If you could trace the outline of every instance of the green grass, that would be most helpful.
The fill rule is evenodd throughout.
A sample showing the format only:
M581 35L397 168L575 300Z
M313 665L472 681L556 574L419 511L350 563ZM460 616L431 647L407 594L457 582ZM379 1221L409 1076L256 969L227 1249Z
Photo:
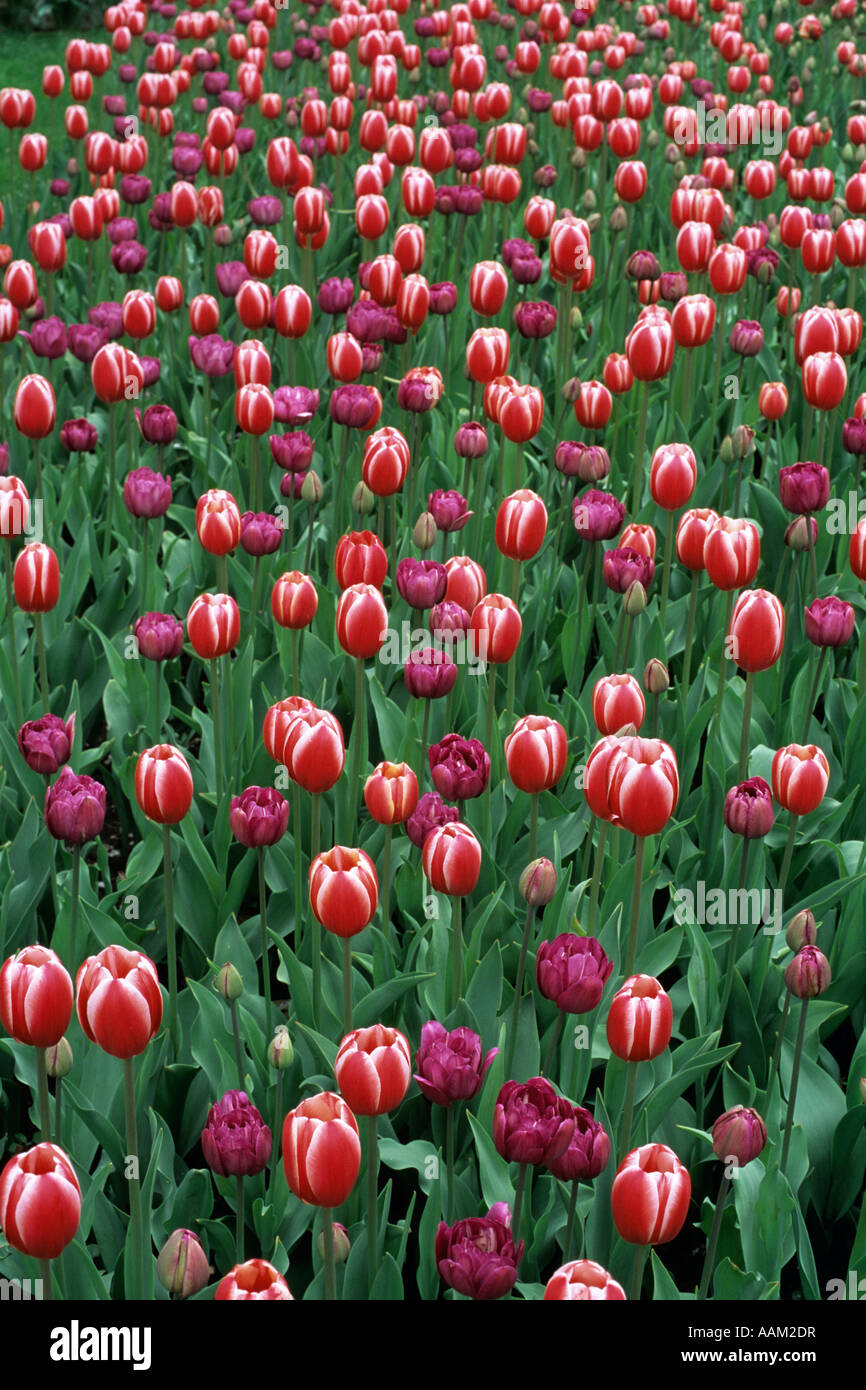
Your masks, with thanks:
M63 64L63 57L67 43L73 37L80 36L81 30L71 28L45 32L21 31L0 27L0 87L17 87L31 90L36 100L36 115L31 129L49 135L50 102L42 95L41 82L43 67L49 64ZM0 199L9 196L9 176L7 150L8 134L0 129ZM60 116L69 99L67 81L60 101Z

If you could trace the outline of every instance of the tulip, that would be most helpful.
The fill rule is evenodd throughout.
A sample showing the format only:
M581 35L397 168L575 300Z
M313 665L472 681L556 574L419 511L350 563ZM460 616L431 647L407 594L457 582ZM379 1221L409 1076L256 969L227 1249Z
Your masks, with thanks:
M595 1300L624 1301L626 1297L624 1290L599 1263L584 1259L571 1261L557 1270L549 1279L542 1300L574 1300L591 1301Z
M541 994L553 1001L562 1013L580 1014L592 1011L600 1003L605 984L612 971L613 963L595 938L579 936L567 931L550 941L540 943L536 957L536 981Z
M361 1149L358 1127L351 1109L341 1097L328 1091L304 1100L285 1117L282 1134L283 1165L287 1182L292 1192L304 1203L325 1208L325 1260L327 1297L333 1300L336 1296L333 1265L333 1230L329 1209L343 1204L354 1186L360 1169Z
M148 520L164 516L172 502L171 478L145 467L131 470L124 482L123 494L125 506L133 517ZM147 543L145 538L145 552Z
M156 1260L156 1273L161 1285L167 1290L171 1298L187 1298L200 1291L208 1284L210 1271L207 1257L199 1239L192 1231L185 1229L175 1229L165 1242Z
M404 666L404 679L409 695L426 700L424 727L422 734L422 753L426 738L426 728L430 700L444 697L450 694L457 680L458 668L444 651L438 648L425 648L411 653Z
M621 1237L630 1243L638 1245L654 1245L667 1243L678 1235L686 1219L691 1193L691 1181L687 1170L671 1149L661 1144L648 1144L629 1153L621 1163L614 1180L611 1197L614 1222ZM639 1287L631 1295L639 1296Z
M709 1237L698 1299L706 1298L713 1269L724 1209L730 1183L729 1167L733 1165L737 1168L752 1161L763 1151L767 1140L766 1125L756 1110L736 1105L720 1116L713 1125L712 1132L713 1152L726 1165L722 1178Z
M105 818L106 796L105 788L89 776L73 774L68 766L64 766L57 780L46 792L45 805L45 820L47 828L54 838L64 840L69 848L78 847L99 836L102 830Z
M47 776L52 775L69 760L74 739L75 727L75 712L65 721L55 715L49 714L21 726L17 734L18 748L27 764L33 771Z
M776 596L765 590L747 590L740 595L735 605L728 632L728 644L732 657L740 668L750 674L767 669L777 661L781 653L785 634L785 614L783 606Z
M419 798L416 808L406 821L406 830L411 843L422 849L429 835L435 830L445 825L460 821L459 813L457 807L447 807L438 792L428 792Z
M629 674L601 677L593 688L592 703L593 718L600 733L604 735L613 733L627 725L633 725L639 730L646 715L646 703L638 682Z
M829 780L829 763L823 751L813 744L805 746L791 744L775 752L772 765L772 779L773 795L782 807L796 816L807 814L816 809L826 793Z
M206 1163L219 1176L233 1176L237 1178L253 1176L266 1168L271 1155L272 1143L271 1132L257 1109L242 1090L228 1091L220 1100L210 1107L201 1137L202 1150Z
M493 1137L498 1153L508 1162L516 1161L522 1166L517 1187L514 1217L514 1231L518 1235L524 1187L529 1166L548 1165L564 1155L572 1140L575 1127L574 1107L568 1101L557 1096L552 1086L540 1076L522 1084L509 1080L502 1087L494 1110Z
M442 797L460 802L480 796L487 788L490 776L490 759L480 741L476 739L467 740L455 733L450 733L437 744L429 748L428 757L433 784Z
M724 820L728 829L748 840L765 836L772 827L774 820L773 804L769 785L761 777L753 777L730 789L726 796L724 807Z
M46 947L35 945L20 950L6 960L0 970L0 1019L9 1034L19 1042L41 1049L55 1047L66 1031L72 1014L73 996L72 980L55 952Z
M411 1076L411 1056L407 1039L395 1029L376 1024L369 1028L358 1029L345 1036L340 1045L334 1066L335 1075L340 1091L354 1114L374 1118L395 1109L405 1096Z
M9 1245L24 1254L43 1262L43 1279L48 1278L47 1297L51 1297L50 1271L46 1261L58 1257L74 1238L78 1230L81 1213L81 1190L71 1162L63 1150L54 1144L42 1143L11 1157L0 1174L0 1226Z
M805 632L808 640L821 649L844 646L850 639L854 629L855 614L852 606L835 596L830 596L822 599L816 598L810 606L804 609Z
M271 1264L262 1259L256 1258L235 1266L223 1278L217 1286L214 1296L215 1301L246 1301L251 1300L292 1301L293 1297L285 1280Z
M440 1222L436 1235L434 1256L439 1273L445 1283L464 1296L480 1301L491 1301L509 1294L517 1280L517 1267L523 1255L524 1243L515 1244L511 1228L511 1213L506 1203L500 1202L491 1207L486 1217L462 1219L450 1227L444 1222Z
M673 1025L673 1013L670 999L657 980L650 976L636 975L629 978L613 997L607 1019L607 1038L613 1054L628 1062L652 1060L663 1052L669 1044Z
M488 1070L499 1050L495 1047L482 1058L482 1039L469 1028L459 1027L449 1032L439 1022L429 1021L423 1025L420 1044L416 1058L417 1071L414 1078L426 1099L447 1109L457 1102L471 1099L478 1093Z

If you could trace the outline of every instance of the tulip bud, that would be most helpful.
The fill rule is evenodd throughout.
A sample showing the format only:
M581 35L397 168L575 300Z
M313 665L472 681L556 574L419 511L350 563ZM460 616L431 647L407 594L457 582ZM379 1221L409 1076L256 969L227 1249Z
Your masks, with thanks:
M333 1222L333 1245L334 1259L336 1263L342 1263L347 1260L351 1249L351 1244L347 1230L342 1224ZM317 1250L320 1257L324 1261L324 1231L320 1231L317 1237Z
M623 601L626 615L632 619L644 611L647 605L647 597L646 590L640 580L634 580L629 586L625 593Z
M268 1048L268 1061L270 1066L279 1071L285 1070L291 1067L294 1059L293 1047L288 1028L284 1025L280 1025L275 1031Z
M831 981L831 973L829 961L817 947L806 944L795 956L785 970L785 982L792 994L801 999L808 999L821 995L828 987Z
M70 1045L65 1036L61 1037L55 1045L46 1049L45 1056L46 1071L49 1077L56 1078L62 1078L70 1072L73 1064L73 1053Z
M660 695L670 688L670 678L667 666L659 658L652 658L647 664L643 674L643 682L645 690L652 695Z
M315 470L310 469L305 475L301 489L301 500L310 505L320 503L323 493L322 482Z
M743 460L751 456L754 451L755 432L749 426L741 424L735 428L731 437L731 441L734 460Z
M435 518L431 512L427 511L421 513L413 529L413 541L417 548L423 551L429 550L434 546L438 531Z
M767 1131L763 1120L755 1109L736 1105L719 1117L713 1126L712 1133L713 1151L723 1163L735 1159L739 1166L743 1166L759 1156L767 1143Z
M795 915L791 920L786 930L786 941L790 949L796 953L806 946L814 945L817 933L817 928L813 913L809 910L805 909Z
M243 991L243 982L242 977L236 968L230 963L226 963L219 970L215 980L215 987L227 1002L231 1002L240 997Z
M800 515L787 526L784 535L784 544L799 554L809 549L809 531L812 531L812 544L817 543L818 529L817 520L812 516Z
M866 1077L860 1079L858 1084L862 1102L866 1106Z
M157 1258L156 1271L160 1282L173 1298L186 1298L200 1291L208 1283L210 1272L207 1257L198 1238L191 1230L177 1229L168 1237Z
M376 500L374 495L361 479L356 486L352 494L352 509L361 516L369 515L374 509L376 505Z
M579 399L581 391L581 381L576 377L571 377L562 387L560 393L564 401L570 404L574 404Z
M733 463L735 458L732 439L730 435L726 435L723 439L719 448L719 455L723 463L729 466Z
M624 230L628 223L628 215L624 206L618 204L611 212L608 225L611 232L617 234Z
M545 858L538 858L527 865L522 872L519 881L519 891L527 905L534 908L546 906L556 894L557 878L554 866L550 860Z

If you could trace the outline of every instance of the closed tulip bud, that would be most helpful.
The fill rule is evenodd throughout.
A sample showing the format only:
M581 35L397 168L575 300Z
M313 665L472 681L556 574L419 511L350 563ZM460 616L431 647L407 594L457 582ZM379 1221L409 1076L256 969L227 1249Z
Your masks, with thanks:
M182 820L191 806L193 794L193 779L188 763L180 750L169 744L160 744L145 750L140 754L135 771L135 794L139 807L147 818L159 824L176 824Z
M601 677L594 687L592 698L592 711L595 724L601 734L612 734L629 724L639 729L647 712L644 697L637 680L629 674Z
M625 1291L601 1265L593 1261L584 1259L572 1261L558 1269L547 1282L542 1301L626 1301Z
M17 739L19 750L28 766L37 773L53 775L64 764L68 762L74 738L75 726L75 713L66 722L55 715L46 715L39 719L25 723L18 731Z
M294 1057L293 1047L288 1028L284 1025L280 1025L275 1029L274 1034L268 1046L267 1053L269 1065L277 1071L287 1070L293 1065Z
M423 1025L416 1061L417 1071L414 1077L422 1093L430 1102L446 1108L457 1102L472 1099L479 1091L486 1073L500 1049L494 1048L482 1057L482 1042L479 1035L467 1027L459 1027L449 1032L438 1022L431 1021Z
M628 587L624 595L623 604L626 615L631 618L636 617L645 610L648 600L645 587L639 580L635 580Z
M243 1264L235 1265L217 1286L214 1296L215 1301L293 1301L293 1297L284 1279L274 1267L263 1259L252 1259Z
M334 1222L332 1226L333 1236L333 1257L336 1263L344 1263L348 1258L351 1251L351 1243L347 1230L342 1224ZM324 1241L325 1235L324 1231L320 1231L316 1240L316 1246L319 1256L323 1261L325 1248Z
M201 1137L202 1151L206 1162L218 1176L252 1177L267 1167L272 1152L272 1136L260 1113L243 1090L231 1090L210 1108Z
M613 964L596 939L567 932L539 945L536 960L536 981L541 994L554 1002L560 1011L571 1014L581 1014L592 1010L600 1003L605 984L611 973Z
M575 1129L574 1108L570 1102L558 1096L550 1083L538 1076L522 1084L510 1079L501 1088L494 1111L493 1136L497 1151L506 1161L536 1165L548 1165L563 1155L569 1146Z
M40 542L32 542L24 547L16 559L13 573L14 593L16 602L23 612L40 613L51 611L58 602L60 590L60 576L57 555L49 546Z
M433 547L437 539L438 531L435 516L429 511L425 511L420 514L413 529L413 542L420 551L428 551Z
M519 720L510 735L506 738L504 747L509 776L517 788L532 795L553 788L564 773L568 749L567 735L562 725L547 716L526 715Z
M753 777L728 790L724 806L724 818L727 829L748 839L760 838L766 835L773 826L774 814L770 787L762 777Z
M66 764L57 780L46 792L44 813L46 826L53 837L65 841L68 846L80 846L99 836L103 828L106 809L106 792L104 786L87 775L74 775Z
M763 1120L756 1110L736 1105L720 1116L713 1125L712 1132L713 1152L725 1164L733 1160L741 1167L759 1156L767 1143L767 1131Z
M359 849L337 846L318 855L310 866L309 875L310 902L317 920L328 930L344 939L352 937L364 929L373 918L378 902L378 884L375 866L367 854Z
M853 606L833 595L822 599L817 597L808 608L804 609L805 632L809 641L820 648L844 646L850 639L854 630L855 613Z
M234 965L229 962L220 967L214 981L215 987L226 1002L230 1002L239 998L243 992L243 980L241 974Z
M414 771L405 763L394 763L384 762L379 764L364 785L364 798L367 808L374 820L383 825L396 825L406 820L415 809L418 799L418 782Z
M816 809L823 799L828 787L830 770L828 760L822 750L815 745L791 744L778 750L774 755L771 772L773 795L779 804L794 815L808 814Z
M160 1284L166 1289L172 1298L187 1298L198 1292L207 1285L210 1275L208 1260L200 1241L192 1231L185 1229L176 1229L168 1238L157 1256L156 1271Z
M240 612L235 600L231 595L207 593L199 596L192 604L187 614L186 623L189 639L197 655L205 660L213 660L225 655L236 646L240 636Z
M786 943L792 951L797 952L807 945L814 945L817 934L817 928L814 915L808 908L794 915L786 930Z
M361 516L371 515L377 505L375 496L362 479L356 485L352 494L351 503L353 511Z
M743 591L735 604L728 634L729 647L734 660L741 669L750 672L764 671L776 663L781 653L784 642L786 621L784 608L777 597L764 589Z
M450 1226L442 1221L437 1229L434 1256L439 1274L445 1283L463 1296L478 1301L492 1301L508 1294L517 1280L517 1267L524 1252L524 1241L515 1246L511 1230L511 1211L505 1202L494 1204L485 1217L463 1219Z
M378 1116L394 1110L405 1096L411 1077L411 1056L408 1040L398 1030L379 1024L355 1030L342 1039L334 1065L334 1074L341 1093L355 1115Z
M646 1061L659 1056L667 1047L670 1041L673 1023L673 1013L671 1001L657 979L646 975L634 975L628 979L613 997L607 1017L607 1038L614 1055L628 1062Z
M691 1193L691 1183L688 1171L671 1149L663 1144L647 1144L629 1153L620 1165L613 1183L611 1202L614 1223L621 1237L629 1243L640 1245L655 1245L667 1243L678 1235L686 1219Z
M813 516L800 515L785 528L784 539L785 545L792 549L797 553L801 553L809 548L811 531L811 543L813 547L816 545L818 536L818 523ZM852 537L852 547L856 537L856 531Z
M328 1091L304 1100L285 1117L282 1134L282 1147L284 1171L289 1188L302 1201L310 1205L332 1208L342 1205L354 1187L360 1169L361 1147L357 1123L351 1109L341 1097Z
M49 1077L62 1079L71 1071L74 1059L72 1049L66 1037L62 1037L54 1044L46 1048L45 1057L46 1071Z
M41 1143L10 1158L0 1175L0 1225L8 1245L28 1256L44 1260L57 1258L78 1232L81 1212L81 1190L71 1162L62 1149L52 1143Z
M807 999L817 997L824 993L831 983L831 971L829 962L822 952L814 945L806 945L799 950L785 970L785 982L790 992L798 998Z
M309 470L305 475L301 489L301 500L310 505L314 505L320 502L323 494L323 485L317 473L313 470Z
M8 1033L19 1042L39 1048L52 1048L62 1039L71 1019L73 1003L72 980L56 953L45 946L33 945L22 949L5 961L0 971L0 1020Z
M731 437L733 456L735 461L743 460L751 456L754 452L755 432L748 425L738 425L734 430Z
M810 513L820 510L826 505L830 490L830 480L828 470L814 462L800 462L781 468L779 472L779 486L782 505L789 511L799 514Z
M668 510L675 510L684 505L692 495L697 479L697 463L692 449L686 444L675 443L661 446L653 454L650 477L650 489L652 497L656 504Z
M524 901L532 908L544 907L554 898L557 887L557 877L555 867L549 859L539 858L530 862L521 873L519 881L519 892Z
M664 662L657 658L651 658L644 670L643 677L644 687L648 693L655 695L662 695L670 686L670 677L668 669Z
M139 951L110 945L97 955L87 958L79 967L76 977L76 1005L78 1018L85 1035L111 1056L126 1060L143 1052L158 1030L162 1019L162 1000L156 968L153 962Z

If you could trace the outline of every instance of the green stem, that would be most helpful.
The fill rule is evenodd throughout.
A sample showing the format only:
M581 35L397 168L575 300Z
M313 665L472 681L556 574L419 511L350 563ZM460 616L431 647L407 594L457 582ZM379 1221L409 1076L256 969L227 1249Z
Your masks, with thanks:
M565 1013L559 1009L557 1018L541 1071L542 1076L549 1075L554 1058L561 1039L565 1021Z
M635 1250L631 1277L628 1292L628 1301L640 1301L644 1266L648 1247L640 1244Z
M448 1220L454 1220L454 1189L455 1141L456 1118L455 1111L456 1107L454 1101L446 1107L446 1201L447 1207L445 1215Z
M719 1019L719 1028L723 1027L726 1013L732 989L736 956L736 950L740 925L738 913L737 918L731 925L728 952ZM737 900L738 904L744 900L743 894L747 879L748 862L751 840L744 835L741 860Z
M539 794L533 793L530 799L530 819L529 842L529 853L530 863L536 859L539 806Z
M780 892L784 893L790 869L795 841L798 816L792 815L788 833L778 887Z
M71 889L69 951L70 967L73 972L77 968L76 939L79 908L80 868L81 846L72 846L72 882Z
M343 995L343 1019L344 1035L352 1032L352 961L351 938L345 936L342 940L342 973Z
M42 1301L52 1301L54 1298L51 1263L49 1259L40 1258L39 1263L41 1283L42 1285Z
M825 646L821 650L818 660L806 711L806 715L801 743L805 744L808 736L809 727L817 696L823 671L829 648Z
M778 1030L776 1042L769 1072L766 1090L767 1096L769 1096L775 1075L779 1069L782 1045L787 1026L792 996L790 991L786 991L782 1020Z
M462 898L458 896L451 899L452 961L451 1000L451 1009L456 1008L458 1001L462 994L463 958L462 917Z
M624 973L626 978L630 977L633 972L637 950L638 932L640 908L642 879L646 845L646 836L637 836L632 896L627 949L625 960Z
M367 1140L367 1199L368 1221L368 1285L371 1298L376 1276L378 1260L378 1197L377 1184L378 1154L377 1115L366 1116Z
M211 659L210 663L211 683L211 700L214 731L215 769L216 779L216 793L218 807L222 804L224 789L222 717L221 711L218 670L218 659Z
M599 832L594 861L590 896L589 919L589 935L596 936L597 916L601 875L604 859L605 845L608 832L609 824L606 820L601 822Z
M780 1167L780 1171L784 1176L786 1168L793 1124L795 1106L805 1034L809 999L807 997L802 999L799 1025L795 1048L789 1091L788 1103Z
M715 714L715 726L717 735L721 735L721 724L722 708L725 685L726 664L728 659L727 644L727 638L730 625L733 600L733 591L728 591L726 595L726 601L725 618L722 639Z
M62 1137L62 1077L55 1077L55 1094L54 1135L58 1144L63 1148Z
M42 615L39 611L33 615L37 642L39 681L44 713L50 713L50 700Z
M712 1225L708 1239L704 1264L698 1296L698 1300L706 1300L715 1262L715 1258L730 1181L726 1171L724 1171L719 1190Z
M627 1062L627 1072L626 1087L623 1116L620 1134L619 1156L621 1162L629 1150L633 1119L638 1063L634 1062Z
M260 846L257 850L258 883L260 914L262 957L262 971L264 995L266 1003L266 1035L271 1025L272 1013L272 1002L270 968L267 914L267 899L265 875L264 849Z
M12 575L13 566L10 540L4 546L4 567L5 573L7 618L9 629L9 653L13 679L16 707L16 716L19 727L24 723L24 709L21 691L18 663L17 641L14 622L15 607L13 590Z
M647 382L641 382L640 387L640 403L637 442L635 452L634 470L630 503L632 513L636 516L639 512L644 478L644 457L647 427L649 399L649 388Z
M131 1175L128 1180L130 1199L130 1224L127 1237L132 1247L131 1269L132 1273L132 1287L126 1290L127 1300L143 1298L146 1283L145 1266L146 1254L140 1180L134 1073L134 1058L125 1058L124 1063L124 1084L126 1159Z
M328 1301L336 1301L336 1280L334 1246L334 1235L332 1215L330 1208L322 1208L325 1279L325 1296Z
M238 1089L245 1090L243 1056L236 1000L229 999L236 1067L238 1075Z
M47 1049L38 1046L35 1050L35 1060L37 1076L37 1084L40 1118L40 1127L42 1142L50 1143L52 1139L51 1132L50 1109L50 1097L48 1084L47 1063Z
M163 847L164 885L166 920L166 945L169 992L169 1001L167 1025L175 1058L179 1058L180 1044L177 1005L177 971L176 932L171 840L171 828L167 823L163 828Z
M312 958L313 980L313 1025L318 1028L322 1016L321 939L321 925L313 912L312 917ZM321 805L321 794L312 794L312 814L310 864L312 864L319 852Z
M520 1167L515 1193L515 1201L512 1222L512 1232L515 1245L519 1245L520 1233L520 1224L525 1192L530 1165L524 1162Z
M754 682L754 673L750 671L746 674L745 696L743 708L741 737L738 772L738 782L742 782L746 778L748 764Z
M382 871L381 890L382 928L386 941L390 940L391 921L390 904L391 874L391 858L393 829L392 825L386 825L384 831L383 870Z
M571 1188L568 1206L567 1222L563 1250L564 1263L569 1263L572 1258L575 1219L577 1203L579 1192L579 1180L574 1179L571 1184Z
M533 905L527 904L527 909L515 982L515 990L512 1008L511 1025L506 1049L505 1072L506 1079L510 1079L516 1045L519 1013L529 942L535 911Z
M116 479L116 409L114 405L108 404L108 422L109 426L108 437L108 476L104 535L103 540L103 560L107 560L111 547L114 498ZM88 243L88 248L92 247L92 243Z
M238 1174L235 1179L236 1195L236 1261L241 1265L244 1261L244 1229L245 1225L244 1210L244 1194L243 1177Z

